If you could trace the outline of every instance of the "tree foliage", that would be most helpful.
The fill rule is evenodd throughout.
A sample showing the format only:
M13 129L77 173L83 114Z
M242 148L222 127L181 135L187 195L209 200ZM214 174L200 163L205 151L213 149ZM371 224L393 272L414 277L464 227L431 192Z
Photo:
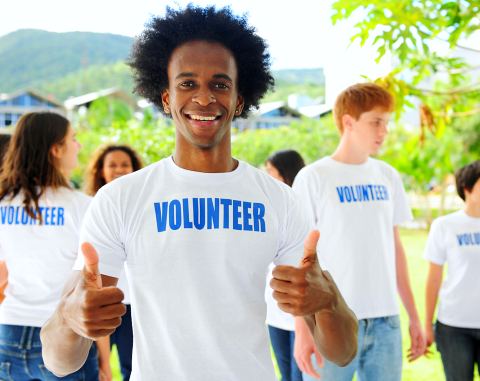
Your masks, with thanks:
M354 11L361 10L364 14L363 20L355 25L360 31L351 38L352 42L358 38L362 46L368 42L377 46L378 61L389 51L394 52L401 65L384 78L375 80L386 87L396 96L399 112L410 104L409 97L414 95L422 100L426 112L422 116L422 126L429 128L439 136L443 133L445 125L451 124L452 118L472 115L480 112L480 81L469 77L469 73L480 66L469 66L461 59L449 56L442 56L431 50L431 41L440 40L448 42L451 50L458 46L460 40L467 38L480 28L479 18L480 4L479 0L372 0L367 3L359 0L338 0L332 5L335 13L332 17L333 24L350 17ZM443 89L426 89L421 86L424 80L437 73L441 73L447 78L443 82Z

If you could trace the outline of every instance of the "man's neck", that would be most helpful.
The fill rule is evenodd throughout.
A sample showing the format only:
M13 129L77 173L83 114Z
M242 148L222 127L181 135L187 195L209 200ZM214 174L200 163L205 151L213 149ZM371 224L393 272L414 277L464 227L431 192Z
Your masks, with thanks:
M480 205L472 203L467 201L466 206L464 210L465 212L468 216L476 218L480 218Z
M351 142L344 138L342 138L335 152L331 156L332 159L339 162L347 164L351 164L356 165L366 163L369 157L368 152L361 151Z
M182 144L177 143L173 159L176 165L184 169L197 172L212 173L222 173L234 171L238 166L238 161L232 158L231 153L231 148L230 144L226 147L218 146L208 149L189 146L188 149Z

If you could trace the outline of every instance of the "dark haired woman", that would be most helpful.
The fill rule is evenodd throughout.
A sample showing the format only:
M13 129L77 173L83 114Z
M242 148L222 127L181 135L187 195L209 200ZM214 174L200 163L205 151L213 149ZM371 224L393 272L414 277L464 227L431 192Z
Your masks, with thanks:
M142 163L138 154L130 147L123 145L108 144L98 148L92 155L85 174L85 192L89 195L94 196L102 186L122 176L129 174L142 168ZM118 281L117 287L121 289L124 294L124 298L123 302L127 308L125 315L123 315L121 324L110 337L110 347L116 344L120 362L121 371L124 381L129 381L132 368L133 334L131 316L130 297L129 288L125 272L123 272ZM108 337L98 340L102 342L108 341Z
M273 264L270 265L267 277L267 285L265 294L265 298L267 303L267 318L266 322L269 330L272 346L282 377L282 381L302 381L302 374L293 356L293 348L295 336L295 318L290 314L283 312L278 306L277 302L272 295L273 291L269 285L272 275ZM266 161L267 171L269 175L291 187L296 175L305 164L300 154L293 150L280 150L271 155Z
M82 145L75 139L75 131L64 117L54 113L28 113L18 121L0 171L0 258L8 269L8 283L5 300L0 307L0 380L54 380L59 378L45 368L42 357L42 344L40 340L40 329L53 314L61 296L64 285L70 274L77 255L80 227L91 198L71 188L67 176L78 164L77 154ZM85 366L61 380L99 380L99 374L95 346L91 347Z
M423 258L429 261L429 269L426 286L426 313L425 328L427 343L427 348L435 341L441 356L447 381L472 381L474 377L474 366L480 367L480 285L478 273L480 266L480 161L476 161L459 170L456 175L457 194L465 201L465 209L438 218L432 223ZM438 296L440 300L436 325L432 324ZM448 273L442 285L443 266L448 262Z

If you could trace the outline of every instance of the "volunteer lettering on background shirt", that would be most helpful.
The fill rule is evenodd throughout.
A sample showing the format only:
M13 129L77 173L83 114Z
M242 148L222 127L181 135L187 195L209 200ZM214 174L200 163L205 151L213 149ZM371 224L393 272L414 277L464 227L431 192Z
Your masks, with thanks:
M395 248L393 242L393 227L413 218L403 183L397 171L387 163L370 157L365 164L353 165L345 164L334 160L330 157L325 157L302 170L297 176L292 188L304 198L310 200L310 210L316 226L322 233L317 249L321 254L320 259L322 268L328 269L337 282L346 301L359 319L396 315L400 313L397 295L397 285L395 267ZM375 277L370 277L362 282L356 282L352 274L357 273L375 273ZM368 261L362 256L358 255L358 241L362 242L362 251L368 252ZM376 239L366 241L362 237L375 235ZM370 184L364 183L366 178ZM323 235L329 239L322 239Z

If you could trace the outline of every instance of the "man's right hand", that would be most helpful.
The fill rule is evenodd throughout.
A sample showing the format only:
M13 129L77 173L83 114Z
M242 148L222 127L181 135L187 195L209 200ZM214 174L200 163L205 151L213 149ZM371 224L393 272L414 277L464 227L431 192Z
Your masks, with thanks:
M320 375L313 366L311 358L313 353L315 354L318 367L323 367L324 365L323 359L317 349L313 338L305 323L301 317L295 317L296 323L294 347L293 355L300 370L305 373L314 378L321 379Z
M99 258L97 253L90 243L86 242L81 245L81 249L85 259L85 265L74 288L63 297L59 307L59 311L62 318L63 325L68 327L80 336L94 340L112 334L121 323L121 316L125 314L126 308L122 301L124 298L123 292L117 287L106 287L102 288L102 279L98 267Z

